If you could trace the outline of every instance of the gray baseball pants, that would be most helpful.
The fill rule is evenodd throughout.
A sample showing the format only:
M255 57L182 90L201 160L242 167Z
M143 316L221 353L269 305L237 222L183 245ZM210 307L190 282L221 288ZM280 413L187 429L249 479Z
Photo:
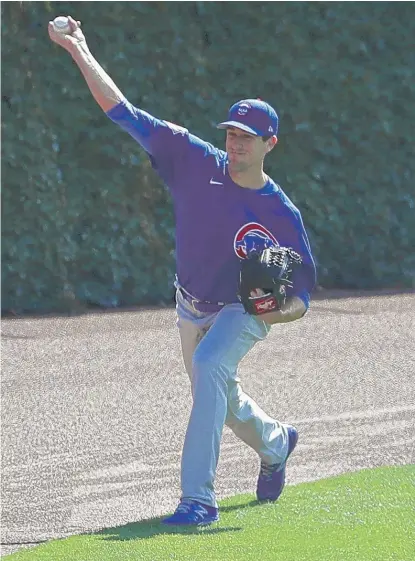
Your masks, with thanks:
M177 290L176 307L184 364L191 382L193 404L186 433L182 456L181 475L182 499L193 499L208 505L217 507L214 485L223 428L225 424L244 442L256 451L262 460L268 463L276 463L285 460L288 447L288 437L285 425L271 418L242 390L237 373L238 364L254 345L266 337L270 329L266 323L245 313L241 303L224 306L218 313L210 314L195 311L191 304Z

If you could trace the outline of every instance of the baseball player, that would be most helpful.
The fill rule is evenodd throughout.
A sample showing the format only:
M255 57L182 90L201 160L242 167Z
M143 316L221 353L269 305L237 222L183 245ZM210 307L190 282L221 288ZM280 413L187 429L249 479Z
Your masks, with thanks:
M226 120L218 125L226 133L226 152L193 135L183 127L155 117L131 104L91 54L78 22L69 17L71 32L64 35L55 31L53 24L49 22L49 38L69 52L82 73L95 100L110 119L130 134L146 152L154 169L171 191L176 221L176 307L184 364L190 378L193 403L184 443L181 467L181 498L175 513L163 521L169 525L206 525L219 519L214 483L222 433L225 424L244 442L256 451L261 461L256 493L259 501L276 501L284 488L286 462L297 444L298 432L292 425L271 418L242 389L238 375L238 364L257 342L265 339L273 324L301 319L309 308L310 295L315 283L315 266L300 213L281 188L263 170L264 157L277 145L278 115L270 105L257 99L242 100L232 105ZM288 289L282 309L262 308L259 315L247 314L237 294L241 262L262 249L280 246L290 247L301 256L302 264L296 269L295 282Z

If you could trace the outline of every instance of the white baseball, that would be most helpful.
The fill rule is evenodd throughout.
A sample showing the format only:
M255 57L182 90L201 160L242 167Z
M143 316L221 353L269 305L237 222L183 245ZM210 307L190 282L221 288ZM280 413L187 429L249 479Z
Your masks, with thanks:
M71 29L68 18L64 16L57 16L53 21L54 30L59 33L66 34L71 33Z

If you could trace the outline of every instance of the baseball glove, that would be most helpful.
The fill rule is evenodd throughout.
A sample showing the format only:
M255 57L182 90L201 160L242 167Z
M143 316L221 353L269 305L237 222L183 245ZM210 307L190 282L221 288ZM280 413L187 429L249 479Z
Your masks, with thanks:
M286 299L286 288L293 286L292 278L293 268L302 263L302 257L291 248L281 247L265 248L261 253L253 252L245 259L241 263L240 277L238 289L238 296L247 313L254 315L259 315L281 309Z

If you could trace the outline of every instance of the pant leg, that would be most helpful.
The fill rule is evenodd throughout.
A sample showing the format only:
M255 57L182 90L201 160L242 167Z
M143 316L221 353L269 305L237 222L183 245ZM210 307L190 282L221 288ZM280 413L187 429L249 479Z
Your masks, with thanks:
M244 313L242 306L237 304L224 307L216 317L210 329L197 346L193 356L192 367L192 382L193 404L185 439L182 458L182 486L183 498L195 499L213 506L217 505L214 490L214 482L219 454L221 436L226 418L237 435L260 452L270 455L270 442L277 447L272 451L278 459L286 453L286 435L280 424L267 417L254 402L242 392L236 379L236 373L238 364L255 343L266 337L269 329L265 324ZM229 405L229 387L233 390L231 394L231 414L228 413Z
M227 414L225 423L234 433L240 439L257 452L261 459L267 463L276 463L281 461L285 458L287 450L287 434L284 425L268 416L249 395L244 392L237 376L237 364L235 370L230 373L227 384L228 388L227 395ZM193 388L192 380L193 376L192 370L193 356L198 345L214 321L215 317L199 314L197 318L193 317L190 307L184 308L185 303L178 295L178 305L177 309L178 317L177 323L179 330L184 364ZM266 332L270 331L268 326Z
M284 460L287 454L288 442L288 436L286 426L268 416L248 394L244 393L239 382L232 378L228 384L228 409L225 423L234 433L239 438L254 450L255 450L263 461L269 464L278 463Z

